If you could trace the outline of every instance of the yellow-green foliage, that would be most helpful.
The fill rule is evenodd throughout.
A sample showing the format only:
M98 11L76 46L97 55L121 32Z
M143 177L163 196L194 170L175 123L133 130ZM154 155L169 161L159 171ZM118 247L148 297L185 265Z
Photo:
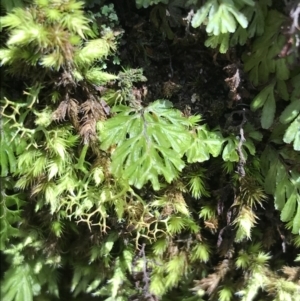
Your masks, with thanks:
M124 69L115 75L104 70L103 65L119 47L114 30L95 22L85 14L85 2L70 0L35 0L22 7L14 0L15 8L4 5L7 11L0 22L6 40L0 51L0 60L8 79L5 84L13 91L2 92L0 129L1 133L0 248L9 264L0 290L4 301L27 301L71 298L100 300L113 301L143 300L182 301L216 300L271 301L299 301L300 273L297 264L300 260L300 196L299 68L291 68L298 54L293 52L283 57L277 57L286 41L280 29L287 17L271 7L271 1L233 0L186 1L136 1L137 7L146 7L159 3L159 11L174 12L174 6L195 11L184 26L204 27L209 36L205 43L224 52L238 43L243 46L248 38L252 49L242 57L250 84L258 88L249 108L257 115L261 108L260 124L245 117L245 110L241 110L243 119L239 125L228 128L221 122L218 128L210 128L202 117L181 112L169 100L161 99L142 100L134 94L138 82L148 85L142 69ZM19 78L25 86L15 95L16 86L9 80ZM90 0L87 5L101 7L100 1Z

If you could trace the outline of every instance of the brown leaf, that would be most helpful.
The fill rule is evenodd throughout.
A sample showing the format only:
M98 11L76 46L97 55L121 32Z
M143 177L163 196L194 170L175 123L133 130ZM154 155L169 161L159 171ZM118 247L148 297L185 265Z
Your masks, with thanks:
M241 80L241 74L239 66L237 64L234 64L227 66L223 69L225 69L229 75L229 77L225 79L225 81L230 90L228 97L234 102L241 100L241 98L240 94L238 90L240 88Z
M74 127L78 130L79 128L79 115L78 117L79 111L79 107L78 103L75 99L71 99L68 101L68 105L67 112L68 110L68 115Z
M80 108L81 112L83 112L84 115L83 119L88 118L93 118L97 121L100 120L104 120L106 115L104 111L103 107L100 102L89 99L88 100L81 104Z
M285 275L288 276L288 281L292 281L297 283L300 284L300 267L292 267L284 266L282 270Z
M61 121L65 119L66 114L68 106L68 101L66 100L62 101L61 101L58 107L52 114L52 120L57 121Z
M95 119L91 118L89 119L87 119L80 127L79 133L82 138L83 138L84 144L88 144L90 141L94 141L96 138L96 123Z
M83 113L83 116L80 121L81 123L79 133L83 138L85 144L89 143L90 141L94 141L96 138L96 123L97 121L106 119L106 114L102 105L100 102L90 99L81 104L80 109L81 113Z
M196 287L193 288L193 290L197 290L201 289L205 291L209 295L210 295L215 291L219 284L225 277L231 267L231 261L226 259L225 259L215 268L216 272L208 275L207 277L195 282L196 282Z

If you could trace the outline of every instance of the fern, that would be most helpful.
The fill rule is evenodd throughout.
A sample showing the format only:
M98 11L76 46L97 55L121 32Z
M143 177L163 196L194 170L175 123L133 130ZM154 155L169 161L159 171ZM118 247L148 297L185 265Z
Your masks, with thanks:
M0 194L1 192L0 213L0 223L1 227L0 234L0 250L4 250L7 243L14 237L18 237L23 236L21 232L18 228L16 223L21 222L21 218L22 208L26 203L24 200L25 195L21 192L7 195L7 190L13 189L13 182L8 178L2 178L1 181L1 189Z
M201 162L209 160L210 156L216 157L220 154L222 147L224 141L221 133L217 130L213 131L209 131L205 125L204 126L200 126L195 129L195 134L193 135L193 139L191 144L189 148L187 149L186 154L188 163Z
M255 3L251 0L240 1L240 2L232 0L222 1L214 0L210 0L198 9L193 18L191 23L194 28L198 27L202 24L206 24L206 31L209 35L208 39L205 42L205 46L215 48L220 44L220 52L224 53L228 50L229 46L229 34L236 32L237 27L238 23L244 30L248 25L250 18L246 19L247 11L243 13L240 11L243 6L254 6Z
M208 14L208 23L206 29L207 33L212 33L216 36L220 34L220 33L233 32L236 30L236 21L241 24L242 27L247 28L248 22L244 15L237 10L235 1L224 1L220 3L216 0L208 1L198 10L193 18L192 23L193 27L199 27L204 21ZM251 1L241 1L249 5L254 5L254 2L250 0Z
M286 143L292 143L293 141L293 147L295 151L300 151L300 136L299 132L300 114L299 115L300 109L300 99L296 99L290 103L285 109L280 116L280 122L284 124L291 122L287 129L286 130L284 135L283 140Z
M5 276L6 279L1 286L2 293L4 294L7 301L21 301L25 300L32 301L35 294L38 294L41 288L29 264L25 263L25 264L15 267L14 267L7 272Z
M136 0L136 4L137 8L146 8L151 5L160 3L164 3L164 4L168 3L169 0Z
M271 10L268 14L266 21L265 31L263 35L257 38L255 42L253 43L253 47L251 55L244 55L243 57L245 64L245 71L249 72L249 76L254 85L263 84L267 82L271 74L275 73L277 80L285 80L289 78L289 74L288 63L287 58L280 58L275 61L274 57L279 54L284 44L285 39L284 36L279 34L279 29L285 20L284 16L276 11ZM266 58L263 61L262 57Z
M177 177L179 171L183 169L185 165L182 158L191 141L191 136L188 131L189 120L181 116L180 112L173 109L168 101L162 100L153 103L144 109L136 110L132 108L120 106L113 110L119 114L105 122L103 133L100 133L102 149L106 150L110 147L116 147L112 154L112 163L111 167L114 175L128 180L129 184L140 188L150 180L155 190L159 190L160 186L158 177L162 174L168 183L169 183Z
M267 6L271 6L271 1L266 1L262 0L260 1L256 1L253 6L244 6L241 11L248 20L249 24L246 28L239 26L232 36L230 42L230 46L235 46L238 42L241 46L245 44L248 38L252 38L256 36L260 36L264 33L265 27L265 19L267 12Z
M105 5L99 0L90 0L86 3L73 0L35 0L27 2L24 8L14 1L9 6L6 2L1 23L3 35L0 59L5 74L2 94L0 161L1 165L0 248L10 266L5 273L0 292L4 299L10 301L58 298L81 299L95 298L108 301L151 300L199 301L204 299L227 301L237 298L244 301L263 300L298 301L299 283L299 268L295 265L299 260L300 233L299 140L299 70L295 64L299 9L295 3L288 18L281 7L268 0L209 0L202 4L195 0L154 1L136 0L138 8L159 4L143 12L174 41L165 54L161 49L166 45L146 23L137 24L124 3L120 24L112 4ZM218 48L221 53L238 44L242 45L230 59L234 68L240 69L240 50L244 51L243 60L249 77L239 78L230 92L244 91L242 97L226 104L220 114L210 114L210 97L200 91L206 87L206 59L201 60L203 80L189 91L183 86L183 94L173 95L174 105L165 99L152 102L160 93L159 75L153 83L152 67L157 63L148 61L143 65L149 84L141 69L124 68L120 73L115 61L123 21L131 28L119 56L137 65L143 60L140 55L157 50L155 42L159 43L157 61L168 68L177 68L179 61L174 55L195 46L199 50L204 45ZM218 120L208 120L209 125L219 123L220 127L211 129L199 115L192 116L175 108L176 96L186 101L192 92L192 113L200 110L204 117L217 116ZM178 68L170 80L183 80L185 70ZM205 42L198 29L189 29L190 25L204 28L209 36ZM221 69L217 66L208 70L217 76ZM71 281L60 281L58 274L67 275ZM234 117L244 118L238 126ZM255 92L250 108L252 112L246 108ZM280 27L289 22L291 27L287 29ZM293 254L287 263L286 254ZM18 77L23 85L13 80ZM241 102L245 109L239 110Z
M300 211L299 206L299 173L293 169L289 174L286 170L285 165L281 161L277 152L270 147L267 147L262 155L263 159L266 163L265 170L265 182L264 186L267 193L272 193L274 197L276 209L281 210L281 219L285 222L291 222L290 227L292 229L292 233L299 234L300 229L299 218ZM286 155L282 150L281 154L284 158ZM272 162L272 165L269 163Z
M1 177L4 177L11 173L15 172L16 168L16 160L15 153L14 153L16 148L15 144L12 140L15 135L15 131L14 131L10 129L10 125L5 118L1 118L1 136L0 149L1 171Z

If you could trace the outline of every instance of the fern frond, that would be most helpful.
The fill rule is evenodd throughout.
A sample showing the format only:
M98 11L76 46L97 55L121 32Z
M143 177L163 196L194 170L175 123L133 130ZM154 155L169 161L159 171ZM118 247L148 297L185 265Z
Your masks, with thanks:
M24 264L16 267L11 267L5 274L4 281L1 286L2 293L1 294L4 299L8 301L21 301L25 300L32 301L33 299L33 290L35 284L41 289L35 276L29 264L25 263Z
M180 112L171 108L171 103L161 100L153 103L145 109L137 110L124 106L120 106L115 109L119 113L114 117L105 122L105 128L100 137L102 141L101 149L106 150L113 145L117 146L112 155L112 171L115 175L129 180L130 184L140 188L149 180L152 184L154 189L157 190L161 187L158 180L158 175L163 175L167 182L171 182L185 166L182 157L191 140L191 136L187 130L188 123L187 119L181 116Z
M12 237L17 237L22 236L22 233L16 224L21 221L22 207L26 204L24 200L24 195L21 193L10 194L8 195L6 190L11 190L14 183L7 178L3 178L1 181L1 186L0 191L1 195L0 208L0 250L2 251L6 249L7 244Z
M206 125L196 127L192 142L188 148L187 147L186 153L187 159L189 163L199 162L203 162L210 159L210 155L217 157L220 153L222 149L222 146L225 141L220 131L216 130L212 131L209 131Z

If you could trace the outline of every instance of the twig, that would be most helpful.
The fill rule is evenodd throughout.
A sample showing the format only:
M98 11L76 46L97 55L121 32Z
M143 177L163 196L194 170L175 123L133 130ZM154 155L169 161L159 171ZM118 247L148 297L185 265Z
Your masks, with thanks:
M237 173L242 177L243 177L246 175L244 167L245 163L246 165L246 160L243 153L242 148L243 144L246 140L244 136L244 131L243 126L247 121L247 119L245 115L245 110L242 110L242 117L243 117L242 121L239 126L240 132L240 140L237 149L237 151L239 155L239 161L237 169Z
M145 248L146 244L144 243L143 243L140 251L139 254L143 259L143 278L144 286L143 290L146 292L148 292L149 288L149 277L147 271L147 260L145 254Z
M191 9L188 14L186 18L183 18L184 21L187 21L186 28L185 26L185 31L186 35L190 35L191 34L190 31L190 24L194 15L194 11L195 10Z

